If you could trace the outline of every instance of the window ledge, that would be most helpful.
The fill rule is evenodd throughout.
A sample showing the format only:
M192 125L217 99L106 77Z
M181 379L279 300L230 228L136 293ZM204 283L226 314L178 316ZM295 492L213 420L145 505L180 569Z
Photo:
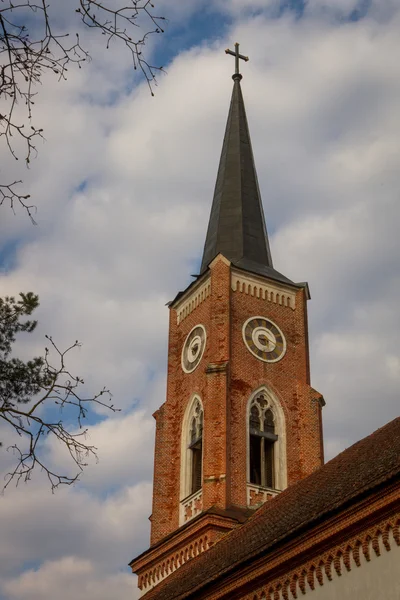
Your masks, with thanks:
M255 508L259 506L279 494L281 490L274 489L272 488L268 488L254 484L247 483L247 505L251 508Z

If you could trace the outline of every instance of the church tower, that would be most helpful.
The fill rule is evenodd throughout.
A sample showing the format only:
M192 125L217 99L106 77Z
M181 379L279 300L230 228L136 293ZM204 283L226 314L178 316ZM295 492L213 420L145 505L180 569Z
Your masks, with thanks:
M139 575L139 588L145 593L187 561L216 543L228 532L242 523L262 504L271 500L285 488L310 474L323 464L322 418L321 410L325 400L310 385L307 315L308 284L293 282L274 268L271 255L240 81L239 59L249 60L240 54L237 43L234 52L236 67L231 101L200 272L194 281L170 303L167 400L155 413L156 427L153 504L150 549L131 562L132 570Z

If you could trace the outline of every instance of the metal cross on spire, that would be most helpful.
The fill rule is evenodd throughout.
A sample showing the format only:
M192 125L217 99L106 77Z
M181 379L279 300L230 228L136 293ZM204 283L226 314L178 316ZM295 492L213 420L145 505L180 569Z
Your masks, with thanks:
M239 43L235 43L235 51L231 51L230 49L226 49L224 53L229 54L235 57L235 72L233 76L231 77L235 80L241 80L242 76L239 71L239 59L241 59L247 62L249 59L248 57L243 55L239 53Z

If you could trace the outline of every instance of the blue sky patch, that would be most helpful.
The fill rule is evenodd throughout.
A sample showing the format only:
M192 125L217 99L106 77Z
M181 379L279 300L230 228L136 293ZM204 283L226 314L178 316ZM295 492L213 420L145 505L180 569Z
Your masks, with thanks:
M0 247L0 272L5 273L9 272L16 268L17 262L17 255L19 247L21 243L21 239L14 239L5 243L1 249Z

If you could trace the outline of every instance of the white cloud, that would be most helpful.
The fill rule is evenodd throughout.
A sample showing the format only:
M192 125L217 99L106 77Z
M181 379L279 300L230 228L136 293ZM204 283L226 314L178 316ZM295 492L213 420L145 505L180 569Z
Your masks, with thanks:
M106 481L102 494L95 495L85 491L80 486L61 490L52 495L43 481L37 479L28 486L22 486L5 494L1 501L2 537L0 548L0 555L3 577L12 575L25 563L33 562L40 563L47 560L59 560L66 556L73 556L80 560L90 560L95 562L98 567L102 566L110 572L123 569L134 555L143 550L147 543L149 507L152 486L148 483L139 483L133 487L121 485L117 491L106 493L107 485Z
M118 489L122 486L132 486L141 481L149 481L152 472L153 462L154 430L154 418L145 415L143 410L138 410L130 413L111 417L105 412L106 419L98 424L89 426L89 431L86 437L86 443L95 447L98 458L88 457L88 465L80 477L81 485L87 490L100 492L104 489ZM46 445L46 451L50 466L55 470L59 469L73 476L77 473L76 466L70 457L64 445L59 443L54 439L49 439Z
M69 589L78 598L71 572L88 599L106 597L130 594L131 577L117 572L148 544L153 427L152 412L164 401L168 316L165 303L189 282L204 240L230 94L229 61L222 50L237 40L251 61L243 66L243 88L276 268L296 280L309 279L313 299L309 305L313 384L327 397L324 412L327 456L331 456L391 418L398 412L398 329L399 266L398 137L400 78L398 34L400 11L387 1L378 16L378 3L373 4L366 18L356 23L339 23L309 3L305 18L296 21L291 14L271 21L262 15L250 18L248 8L258 8L258 2L247 3L245 18L234 1L223 8L236 18L226 38L181 53L168 68L168 76L161 79L155 99L142 86L126 92L124 63L109 77L110 61L70 75L69 83L42 88L36 118L44 124L47 140L26 179L39 209L37 227L33 228L20 213L16 218L2 208L2 240L18 242L15 266L0 279L2 294L31 289L41 294L40 324L34 337L23 339L24 356L41 352L44 333L51 333L62 348L78 337L85 345L70 358L71 370L84 377L88 390L109 386L123 411L92 427L90 441L99 447L100 465L91 467L79 486L51 495L38 476L30 486L8 491L0 501L3 522L0 556L3 571L2 592L6 600L29 600L51 597L51 589ZM342 0L341 10L350 12L352 3ZM8 175L21 176L11 162ZM64 461L53 447L53 460ZM115 92L115 103L105 102ZM34 571L28 562L38 561Z
M337 15L341 15L348 16L352 14L356 9L362 6L362 0L338 0L335 2L332 0L308 0L306 4L306 10L312 13L318 11L323 11L329 10L333 12Z
M386 357L386 366L389 377L398 381L400 380L400 356L398 355L390 355Z
M236 18L238 18L242 16L258 14L260 12L270 12L273 14L279 11L281 4L281 0L217 0L216 4L218 8Z
M137 580L128 574L106 574L89 560L84 560L73 557L65 557L57 561L45 561L38 570L28 570L21 575L9 581L3 586L4 600L45 600L54 598L55 590L58 600L68 600L72 597L78 600L108 600L112 597L116 600L136 599L139 597L135 584Z

